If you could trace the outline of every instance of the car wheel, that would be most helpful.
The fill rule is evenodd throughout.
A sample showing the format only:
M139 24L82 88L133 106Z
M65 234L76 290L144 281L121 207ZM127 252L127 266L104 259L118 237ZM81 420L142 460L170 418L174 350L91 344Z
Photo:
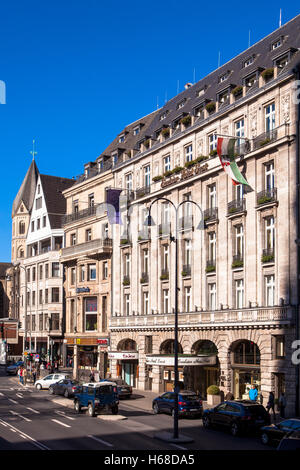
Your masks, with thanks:
M88 413L90 417L94 417L95 415L95 411L94 406L90 403L88 406Z
M231 425L230 429L231 435L235 437L239 434L240 430L238 424L234 422Z
M64 397L67 398L69 398L69 393L67 389L66 389L64 393Z
M75 412L79 414L81 410L81 407L78 400L77 399L74 403L74 406Z
M209 417L205 415L202 419L203 419L203 426L206 430L207 429L211 427L211 423Z
M116 415L117 413L118 415L118 406L114 406L111 408L112 414Z
M36 387L37 390L41 390L42 388L41 384L37 384Z
M49 394L53 395L54 393L54 389L51 387L49 387Z
M261 436L261 441L264 445L268 445L270 443L270 439L267 433L263 433Z
M159 412L159 408L157 404L155 403L153 406L153 410L154 414L159 414L160 410Z

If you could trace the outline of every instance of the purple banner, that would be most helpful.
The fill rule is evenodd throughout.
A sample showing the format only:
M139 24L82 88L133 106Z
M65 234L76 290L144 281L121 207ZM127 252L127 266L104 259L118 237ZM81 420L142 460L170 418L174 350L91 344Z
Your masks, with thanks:
M107 205L107 211L108 217L110 224L118 224L122 225L120 210L120 202L119 204L120 197L120 193L123 191L119 189L107 189L106 193L107 193L106 201Z

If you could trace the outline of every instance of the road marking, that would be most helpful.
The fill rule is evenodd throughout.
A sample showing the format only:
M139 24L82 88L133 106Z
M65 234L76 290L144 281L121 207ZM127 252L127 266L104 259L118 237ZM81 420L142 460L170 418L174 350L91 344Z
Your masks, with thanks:
M26 409L27 409L33 412L33 413L40 414L40 412L29 407L26 407Z
M0 396L4 396L4 394L0 392Z
M18 393L15 395L20 398L23 398L23 395Z
M92 435L88 435L88 437L96 441L105 445L109 447L113 447L113 445L107 442Z
M75 418L67 416L64 411L60 411L59 410L55 411L55 412L65 418L73 421L74 419L75 421Z
M69 428L72 427L68 425L63 423L60 421L53 419L52 420L52 421L65 427Z
M33 445L37 446L40 450L51 450L51 449L47 447L47 446L36 440L22 431L21 431L10 424L0 419L0 424L1 424L6 427L9 427L12 432L18 432L21 437L25 436L27 440L28 439L32 441Z
M18 404L18 402L14 400L9 398L8 400L13 403L16 404Z
M31 422L31 420L27 418L22 415L11 410L9 410L10 413L14 415L16 415L20 417L26 421L29 422Z

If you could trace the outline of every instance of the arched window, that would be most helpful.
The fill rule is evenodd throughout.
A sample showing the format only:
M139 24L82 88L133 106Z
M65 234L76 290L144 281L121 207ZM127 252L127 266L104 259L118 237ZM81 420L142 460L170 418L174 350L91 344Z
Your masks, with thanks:
M25 223L21 221L20 223L19 221L19 234L25 234Z
M233 349L233 358L235 364L247 364L260 365L260 352L258 347L253 341L241 340L237 344Z

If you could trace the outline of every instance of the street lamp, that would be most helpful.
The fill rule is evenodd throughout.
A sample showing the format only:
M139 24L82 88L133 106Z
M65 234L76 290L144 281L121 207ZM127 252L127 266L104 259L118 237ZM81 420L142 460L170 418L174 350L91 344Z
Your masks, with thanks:
M178 397L179 391L178 368L178 215L180 207L187 203L195 205L200 210L201 216L201 220L197 227L198 230L204 230L204 219L202 210L198 203L192 200L188 200L182 201L177 207L173 202L167 198L163 197L158 197L151 203L148 212L144 225L149 226L154 226L155 224L151 216L151 212L153 204L161 200L171 204L175 211L175 236L170 235L170 241L175 243L175 314L174 337L174 373L175 377L174 384L174 393L175 397L174 410L174 423L173 438L178 440Z
M25 302L24 319L25 317L24 324L24 345L23 350L24 348L23 354L26 350L27 336L27 289L31 290L30 289L27 285L27 272L26 268L19 263L14 263L14 268L20 268L24 270L25 276L25 286L24 286L26 290L25 295ZM27 359L28 358L24 357L25 367L27 364ZM30 349L31 347L31 342L30 344Z

